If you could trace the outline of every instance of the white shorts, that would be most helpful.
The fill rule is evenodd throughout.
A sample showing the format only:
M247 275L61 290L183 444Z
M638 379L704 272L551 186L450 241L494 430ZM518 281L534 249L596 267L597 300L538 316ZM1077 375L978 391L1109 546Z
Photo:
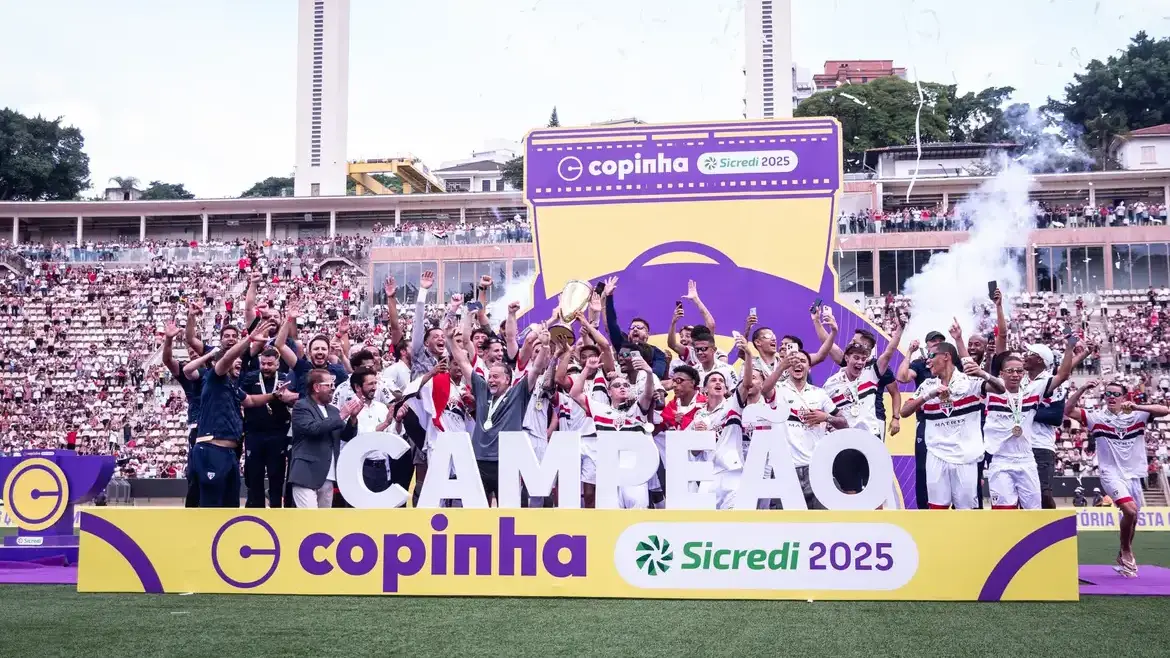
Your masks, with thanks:
M595 485L596 483L596 464L593 458L582 453L581 458L581 483Z
M962 464L949 463L928 452L926 462L928 502L931 509L948 509L953 505L955 509L976 509L978 505L977 495L978 479L977 462Z
M1023 461L1017 462L1000 460L993 456L991 463L985 473L989 485L992 509L1010 509L1018 506L1022 509L1041 509L1041 496L1039 476L1035 461Z
M1126 478L1121 474L1101 468L1100 478L1101 486L1117 506L1132 500L1140 510L1144 505L1144 497L1140 478Z

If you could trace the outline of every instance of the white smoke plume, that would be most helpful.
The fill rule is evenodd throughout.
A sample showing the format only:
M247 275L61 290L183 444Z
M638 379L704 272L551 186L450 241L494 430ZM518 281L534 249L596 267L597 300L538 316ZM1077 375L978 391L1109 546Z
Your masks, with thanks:
M965 338L977 330L976 308L989 303L988 281L996 281L1005 301L1005 312L1010 314L1010 300L1025 289L1025 260L1033 258L1029 235L1036 225L1038 205L1028 199L1034 185L1032 174L1037 171L1049 171L1059 164L1087 158L1073 146L1062 145L1058 139L1040 139L1028 145L1029 150L1013 159L1003 156L994 163L999 172L955 207L956 222L969 222L968 238L944 253L934 255L923 269L906 282L903 292L911 299L911 315L904 344L914 339L924 341L925 333L938 330L950 339L948 330L954 319L958 320ZM1033 112L1019 119L1030 123L1029 128L1038 120Z
M535 274L515 278L509 283L505 285L504 291L501 297L487 306L489 318L494 326L506 319L508 306L514 301L519 302L522 312L530 308L533 304L532 285L535 278Z

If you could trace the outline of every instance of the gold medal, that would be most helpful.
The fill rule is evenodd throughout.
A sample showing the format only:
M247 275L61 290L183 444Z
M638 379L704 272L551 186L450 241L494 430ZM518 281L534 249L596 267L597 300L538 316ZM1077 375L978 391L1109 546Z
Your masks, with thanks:
M1011 430L1011 434L1015 437L1021 436L1023 432L1021 425L1014 425Z
M542 399L538 399L535 404L535 408L538 412L539 411L543 410L543 401Z
M855 404L849 407L848 412L850 416L855 417L860 416L860 408Z

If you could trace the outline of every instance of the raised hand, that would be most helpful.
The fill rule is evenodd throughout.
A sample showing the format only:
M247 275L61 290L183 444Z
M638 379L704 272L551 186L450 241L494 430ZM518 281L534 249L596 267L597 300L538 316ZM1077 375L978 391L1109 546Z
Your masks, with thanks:
M962 335L962 330L958 321L957 318L953 318L953 322L949 329L949 334L957 343L961 341Z
M918 351L920 347L920 343L916 338L910 341L908 348L909 353L913 354Z
M640 354L634 354L630 360L630 364L633 369L637 371L650 372L651 368L650 366L643 358Z
M1001 290L997 288L993 294L992 299L994 303L997 307L1001 307L1003 299Z
M392 298L396 295L397 286L394 277L388 276L384 283L384 292L388 298Z
M606 279L604 283L603 296L608 297L612 295L618 283L618 276L613 276Z
M688 280L688 289L686 294L683 298L693 301L698 299L697 284L694 280Z
M749 331L753 327L758 323L758 318L756 314L752 313L747 316L746 325Z
M593 312L595 314L599 314L602 309L602 296L594 292L591 298L589 307Z
M261 280L261 273L254 271L248 274L248 281L249 285L253 285L258 284Z
M169 320L165 325L164 334L167 337L172 339L179 335L182 331L173 320Z
M518 313L521 307L520 301L514 301L509 303L508 310L509 315L514 315Z
M583 372L590 377L594 375L600 367L601 363L600 357L591 354L586 360L584 365Z
M346 336L349 334L350 326L350 320L348 316L343 316L338 323L337 332L339 336Z
M433 286L434 282L435 276L433 271L427 270L422 273L420 277L420 288L424 290L429 290Z
M673 318L677 321L683 318L685 314L685 309L680 305L676 305L673 314Z
M482 275L478 285L479 289L488 289L493 285L493 281L491 275Z

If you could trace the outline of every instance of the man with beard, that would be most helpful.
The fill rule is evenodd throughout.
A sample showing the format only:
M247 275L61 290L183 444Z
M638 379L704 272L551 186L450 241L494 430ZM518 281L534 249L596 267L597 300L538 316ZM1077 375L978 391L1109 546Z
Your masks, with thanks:
M362 402L355 398L339 409L331 404L335 379L333 374L323 369L312 369L305 375L307 395L295 404L292 414L293 439L290 451L289 482L292 486L292 497L297 508L331 508L341 441L353 438L357 430L357 414L363 407Z
M615 353L619 353L629 342L636 345L647 344L650 333L650 327L649 322L642 318L635 318L630 322L628 335L621 331L613 296L618 280L617 276L608 278L605 282L602 294L605 298L605 306L606 328ZM651 371L661 380L666 379L668 375L667 370L669 363L665 353L656 346L650 345L651 355Z
M264 322L257 326L247 340L237 341L224 352L210 352L187 364L183 371L188 377L214 359L214 366L208 369L203 381L198 437L189 458L200 488L200 507L239 507L240 473L238 457L244 429L240 408L241 402L248 407L269 402L266 396L249 396L238 388L240 357L251 342L267 340L268 331L273 327L272 322Z
M776 393L776 386L786 369L778 359L775 367L770 369L766 375L753 367L745 406L742 414L743 432L743 452L745 460L755 432L771 430L780 432L788 442L787 419L790 412L786 404L782 406ZM760 500L759 509L780 509L779 501L768 502ZM765 467L764 477L772 477L772 467L769 462ZM758 356L752 363L758 362Z
M290 382L289 375L278 373L279 355L277 350L268 348L259 355L259 369L245 374L240 382L240 387L245 393L265 398L265 403L244 409L244 481L247 488L246 507L265 508L265 478L267 477L268 503L271 508L282 507L289 430L291 423L289 408L299 397L287 388Z
M742 414L750 391L753 371L751 354L744 336L738 336L735 346L745 357L743 379L733 390L729 388L722 372L712 372L707 375L704 388L705 402L700 405L690 429L698 431L712 431L717 434L715 450L705 452L704 457L713 463L714 482L699 484L715 494L717 509L730 509L734 506L736 493L742 476L744 454Z
M514 384L511 369L506 363L498 363L491 367L486 378L474 373L467 350L457 341L450 345L453 359L466 381L470 382L475 404L475 426L472 435L472 446L479 467L481 479L489 501L498 500L499 486L498 441L500 432L523 432L523 416L535 389L537 378L544 372L550 355L548 347L549 335L542 327L540 332L528 339L539 341L534 361L526 376ZM471 335L470 314L464 316L461 333L466 337ZM528 502L522 492L522 506Z
M379 385L376 372L370 368L362 366L355 369L348 382L354 393L353 398L361 402L362 406L357 413L357 435L383 431L393 422L388 405L378 398ZM389 487L389 455L384 452L374 452L366 455L363 464L363 481L372 492L381 492ZM335 394L333 405L338 406L338 398ZM343 408L349 399L341 402L339 408ZM342 441L341 448L346 444Z

